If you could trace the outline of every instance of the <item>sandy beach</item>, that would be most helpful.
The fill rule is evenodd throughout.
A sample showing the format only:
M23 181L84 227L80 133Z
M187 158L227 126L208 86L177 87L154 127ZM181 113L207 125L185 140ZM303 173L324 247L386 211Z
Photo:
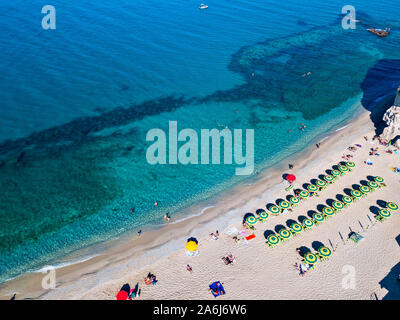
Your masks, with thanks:
M90 260L57 269L57 289L44 291L41 287L42 273L30 273L5 283L0 288L0 298L7 299L16 291L18 299L114 299L122 284L129 283L132 288L138 283L142 294L134 299L214 299L208 290L208 285L215 281L222 281L227 293L219 299L400 299L397 281L400 257L399 239L400 211L394 212L391 217L382 223L377 221L371 211L373 206L377 207L377 200L400 202L399 188L400 176L389 169L399 164L400 154L389 154L384 151L395 148L379 145L378 141L371 142L374 132L374 127L368 112L364 111L347 126L329 136L318 149L313 144L300 155L293 156L273 169L261 173L259 179L253 184L240 186L221 196L215 204L200 215L177 222L173 222L162 228L147 232L140 236L130 234L106 245L104 252ZM356 167L320 192L320 196L306 199L290 212L285 212L278 216L270 216L266 222L257 222L254 239L237 243L226 232L229 228L243 229L242 220L247 211L253 213L267 204L293 193L284 190L289 184L281 178L283 173L292 173L296 175L295 188L300 188L341 161L344 154L352 154ZM317 210L317 206L344 193L344 189L376 175L383 177L387 186L376 190L315 227L271 248L266 244L264 232L280 225L287 227L288 220L297 220L301 216L307 216L308 210ZM302 277L293 265L302 261L295 249L304 246L315 252L313 248L318 241L333 251L328 261L320 261ZM187 239L192 236L198 238L200 255L195 257L187 257L184 248ZM149 271L157 275L158 285L145 285L143 280ZM351 230L359 233L365 238L357 244L347 239ZM220 258L231 253L235 258L235 263L226 266ZM354 277L354 288L345 284L350 271ZM378 147L380 156L369 156L369 149ZM218 230L220 235L217 241L211 238L209 234ZM353 152L346 149L360 143L362 147ZM374 165L367 165L363 162L370 158ZM289 171L287 163L294 163L295 167ZM194 271L190 274L186 269L188 263ZM200 206L189 210L201 211Z

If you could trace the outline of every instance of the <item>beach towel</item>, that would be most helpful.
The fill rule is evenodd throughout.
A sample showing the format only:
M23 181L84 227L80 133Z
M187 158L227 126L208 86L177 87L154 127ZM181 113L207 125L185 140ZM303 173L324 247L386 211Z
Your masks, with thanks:
M213 283L208 287L212 290L211 291L212 295L216 298L217 297L220 295L225 295L225 291L223 286L222 285L220 281L218 281Z
M256 237L255 234L252 234L244 238L247 240L250 240L255 238Z
M233 235L238 233L238 229L235 227L233 226L231 227L224 232L228 235Z

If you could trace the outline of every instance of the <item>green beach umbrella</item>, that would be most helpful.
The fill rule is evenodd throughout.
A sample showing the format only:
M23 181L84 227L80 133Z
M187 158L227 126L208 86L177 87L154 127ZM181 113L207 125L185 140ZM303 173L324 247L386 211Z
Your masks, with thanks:
M353 162L349 162L351 161L347 162L346 161L346 165L348 168L352 168L355 167L355 163Z
M339 167L338 167L340 171L344 173L349 171L349 168L347 166L343 165L339 165Z
M352 190L351 193L352 196L356 198L360 198L362 195L362 193L360 191L356 190Z
M273 214L280 214L281 210L278 206L274 205L272 205L271 207L270 205L269 211Z
M342 202L338 201L334 201L332 204L332 207L338 210L340 210L344 208L344 204Z
M379 176L375 176L374 180L375 178L375 182L381 183L385 180Z
M335 176L335 177L340 175L342 173L338 170L332 170L332 175Z
M304 219L303 222L303 226L307 228L311 228L314 224L314 222L310 219Z
M269 235L267 239L268 243L272 244L270 245L275 245L279 243L280 242L279 238L275 235L271 234L272 235Z
M307 190L310 192L316 192L318 191L318 187L314 185L311 184L307 186Z
M290 208L290 203L288 201L284 200L282 200L281 202L280 200L279 207L283 209L287 209Z
M343 196L342 201L342 202L346 204L349 204L354 201L353 200L351 197L347 196Z
M386 208L392 211L397 211L399 208L397 204L392 202L387 202L386 204Z
M295 196L293 196L290 198L290 202L293 204L298 204L300 202L300 198Z
M369 180L368 185L371 189L375 189L379 187L378 183L377 183L374 181L370 181Z
M324 246L321 246L318 250L319 254L323 257L325 257L325 258L330 256L332 253L330 249Z
M324 221L325 218L324 217L321 213L314 213L313 216L314 220L318 222L320 222Z
M263 210L263 212L262 210L259 214L259 218L263 220L264 220L268 219L268 215L269 216L267 212Z
M333 216L335 212L331 207L324 207L322 211L325 215L329 216Z
M310 195L310 193L309 192L305 190L301 190L298 195L300 195L298 196L304 199L309 197Z
M256 224L257 220L255 216L253 215L249 215L246 219L246 223L250 225L252 225Z
M304 260L309 264L315 264L318 260L316 255L310 252L309 252L304 255Z
M281 229L279 232L280 237L283 239L285 239L285 240L290 238L291 234L287 229Z
M328 182L333 182L334 181L334 177L330 175L326 175L325 177L324 175L324 180Z
M361 187L359 188L361 192L363 192L365 194L369 193L371 190L368 186L362 185L363 186L359 186Z
M391 216L391 214L389 210L385 209L380 209L378 213L379 213L379 215L385 218L387 218Z
M315 184L319 187L325 187L327 183L325 181L321 180L317 180Z
M295 233L298 233L302 231L303 229L303 227L298 223L297 222L293 223L290 227Z

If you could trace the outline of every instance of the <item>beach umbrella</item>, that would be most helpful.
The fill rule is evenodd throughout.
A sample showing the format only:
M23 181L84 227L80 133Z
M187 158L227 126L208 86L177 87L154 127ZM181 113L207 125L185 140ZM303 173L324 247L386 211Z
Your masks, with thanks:
M330 183L334 181L334 177L330 175L326 175L325 177L324 175L324 179L325 181Z
M355 163L353 162L348 161L350 162L346 162L346 166L349 168L354 168L355 167Z
M267 239L268 243L274 246L275 245L279 243L280 242L279 238L275 235L271 234L272 235L269 235Z
M333 216L335 212L331 207L324 207L323 210L322 210L325 215L329 216Z
M327 183L325 181L321 180L317 180L315 184L319 187L325 187Z
M186 243L186 248L185 246L186 250L187 250L192 252L197 250L198 246L198 243L194 242L196 241L191 240Z
M310 252L309 252L304 255L304 259L308 264L312 264L312 265L316 263L318 260L316 255Z
M336 177L340 175L342 173L338 170L332 170L331 174L332 172L332 176Z
M309 197L310 195L310 193L309 192L305 190L301 190L298 195L299 195L299 197L304 199Z
M259 216L260 219L264 220L268 219L268 215L269 216L267 212L265 210L261 210L263 211L260 211L258 216Z
M290 208L290 203L288 201L282 200L281 202L280 200L279 207L283 209L287 209Z
M363 185L361 186L360 186L359 190L365 194L369 193L371 190L368 186Z
M299 203L300 202L300 198L295 196L291 196L290 201L291 203L295 205Z
M385 180L383 178L379 176L375 176L374 178L375 182L380 183L381 183Z
M129 295L128 294L126 291L122 290L121 291L120 290L116 296L116 299L119 300L128 300Z
M332 207L335 209L340 210L344 208L344 204L342 202L338 201L334 201L332 204Z
M351 194L354 198L358 198L362 197L362 193L360 191L356 190L353 190L352 189Z
M290 182L291 183L295 181L296 179L295 175L291 174L289 174L286 176L286 180Z
M291 234L287 229L281 229L279 232L280 237L285 240L290 238Z
M278 206L274 205L271 205L269 208L269 210L271 213L277 215L275 214L280 214L281 210Z
M307 190L310 192L316 192L318 191L318 187L314 185L311 184L307 186Z
M342 198L342 202L346 204L349 204L354 201L353 200L351 197L347 196L343 196Z
M386 208L392 211L397 211L399 208L397 204L392 202L387 202L386 204Z
M314 220L318 222L320 222L324 221L325 218L324 217L321 213L314 213L313 216Z
M374 181L370 181L369 180L368 185L371 189L375 189L379 187L379 185Z
M349 168L347 166L343 165L339 165L338 167L341 172L344 173L348 172L349 170Z
M321 246L318 250L318 252L321 256L325 258L329 257L332 253L330 249L324 246Z
M391 216L391 214L389 210L385 209L380 209L378 212L380 216L384 217L382 218L387 218Z
M304 219L302 225L303 223L303 226L307 228L311 228L314 224L314 222L310 219Z
M257 220L255 216L253 215L248 215L246 219L246 223L250 225L252 225L256 224Z
M296 223L291 224L290 228L296 233L298 233L302 231L303 229L303 228L299 223L295 222Z

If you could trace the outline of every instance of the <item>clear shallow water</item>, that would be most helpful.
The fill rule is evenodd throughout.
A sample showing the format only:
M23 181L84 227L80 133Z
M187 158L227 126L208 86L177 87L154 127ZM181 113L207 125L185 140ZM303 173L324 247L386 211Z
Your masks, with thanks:
M255 170L260 170L303 148L314 139L353 114L356 102L386 74L398 69L400 34L395 1L364 4L360 1L353 3L367 14L361 17L365 26L393 27L393 33L386 39L377 39L360 27L356 30L344 31L336 20L344 3L337 1L320 4L316 1L304 2L294 0L282 3L260 1L208 2L210 9L199 11L195 2L177 1L162 3L155 1L139 1L110 6L102 2L52 2L57 11L57 30L45 31L40 28L41 6L36 0L2 4L0 24L0 70L3 76L0 82L1 113L0 124L0 185L0 281L49 262L86 245L112 238L124 231L159 222L166 211L174 213L209 197L244 179L233 175L235 166L174 165L151 166L145 161L146 133L151 128L167 129L169 120L178 120L178 129L189 128L255 128ZM397 78L393 78L380 87L390 93ZM382 74L376 72L365 81L370 69L377 65ZM299 123L307 123L306 133L297 130ZM389 59L382 72L381 59ZM152 203L157 200L161 204L156 211ZM134 217L130 213L130 207L137 209ZM300 77L309 70L311 77Z

